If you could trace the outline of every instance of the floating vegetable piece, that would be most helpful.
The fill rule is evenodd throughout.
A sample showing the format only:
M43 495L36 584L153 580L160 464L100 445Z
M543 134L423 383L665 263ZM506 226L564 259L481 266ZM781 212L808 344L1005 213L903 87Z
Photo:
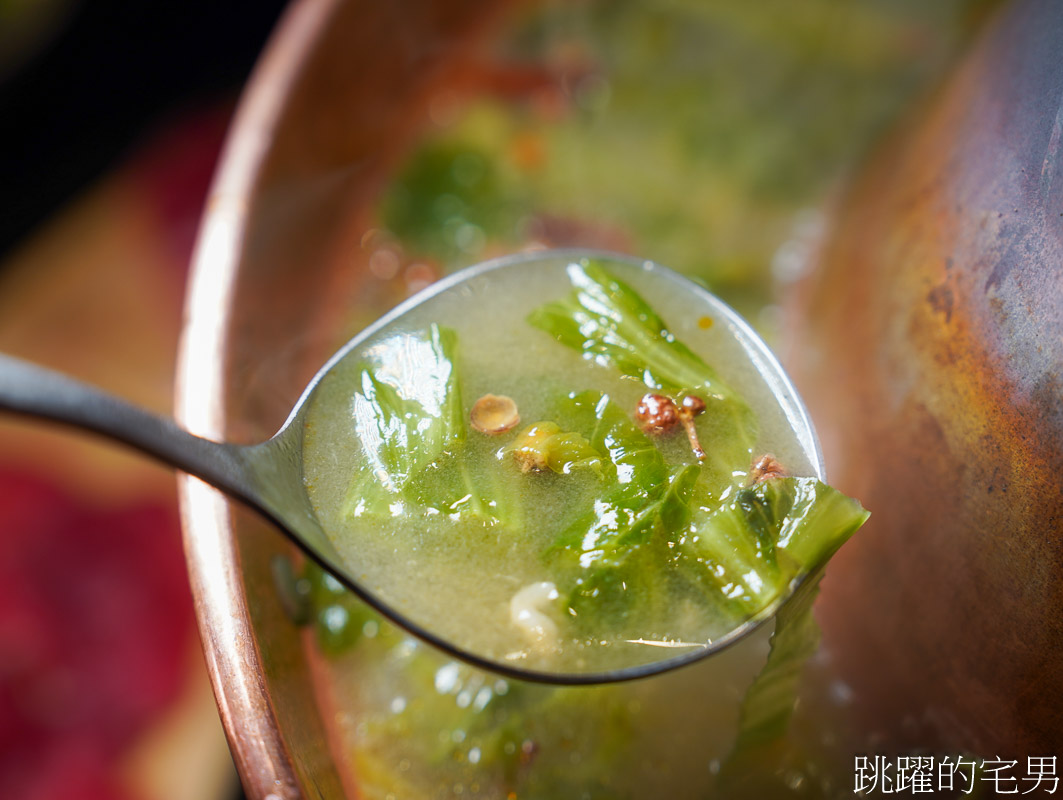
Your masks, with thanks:
M426 332L402 333L386 339L368 349L358 371L358 389L351 399L352 417L364 455L348 491L345 509L352 516L391 506L410 481L448 449L452 449L464 440L465 432L455 360L457 337L453 330L432 324Z
M681 466L671 473L656 446L607 395L587 391L571 397L565 405L582 430L593 430L591 445L603 455L602 468L604 483L600 499L562 534L545 555L549 566L564 576L563 585L575 587L568 595L568 604L581 623L595 620L607 628L621 624L636 598L666 597L668 542L676 539L690 521L692 495L702 468L697 465Z
M609 503L628 509L638 508L657 496L668 477L668 468L660 451L647 436L640 431L625 411L606 394L592 390L569 396L562 404L565 415L571 418L573 427L591 432L589 442L592 448L603 456L602 471L608 482L602 493ZM610 485L615 488L605 493Z
M675 601L675 595L669 590L673 545L685 532L691 519L693 494L700 469L699 465L688 465L673 472L639 508L629 508L605 502L597 509L597 518L585 532L579 545L567 548L568 554L578 556L577 564L568 564L576 573L568 582L574 587L567 598L570 611L580 624L606 631L624 626L634 612L650 619L669 614L668 607Z
M685 538L680 547L688 557L677 563L708 591L716 591L738 614L754 614L787 588L792 577L818 569L863 523L869 515L858 502L814 478L780 477L737 490L731 499L714 511L700 509L693 517L694 535Z
M651 388L675 394L685 391L700 390L713 399L730 401L744 410L745 423L753 423L752 416L742 400L711 366L676 338L662 319L639 294L626 284L612 276L596 262L585 259L568 266L567 273L576 290L567 298L546 304L529 315L528 322L555 337L560 343L582 352L584 356L599 363L616 367L622 374L639 379Z
M529 426L518 437L512 448L514 458L523 473L544 471L548 469L547 442L560 430L556 423L546 422Z
M601 454L579 433L562 431L555 422L545 421L530 426L520 433L513 445L509 448L523 473L550 471L560 474L569 474L575 467L589 467L599 472L601 467Z
M490 471L471 469L465 458L466 436L457 359L458 340L455 330L432 323L425 331L403 331L368 348L356 372L356 389L351 399L352 416L363 454L348 487L342 511L349 519L366 516L389 517L439 512L455 519L465 517L492 524L496 522L518 523L523 517L511 499L512 491L501 485L502 477Z
M757 433L757 421L750 407L704 360L676 337L650 305L631 287L615 278L593 259L583 259L567 266L568 277L575 289L569 296L543 305L528 315L529 323L551 335L556 341L583 354L585 358L603 366L613 367L626 376L638 379L653 390L675 396L695 394L704 399L713 435L708 454L699 446L695 451L703 461L720 491L729 482L736 463L748 462Z
M508 431L515 427L520 421L517 405L510 397L502 395L486 394L478 399L471 409L470 418L472 427L482 433L489 435L497 435Z

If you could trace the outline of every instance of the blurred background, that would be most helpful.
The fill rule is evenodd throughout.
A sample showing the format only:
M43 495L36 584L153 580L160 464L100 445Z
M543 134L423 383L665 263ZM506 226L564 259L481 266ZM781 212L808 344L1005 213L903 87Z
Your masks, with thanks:
M166 4L97 0L2 0L0 12L0 349L74 374L168 414L186 271L204 198L236 98L284 4L276 0ZM241 796L204 670L184 566L172 472L93 440L1 419L0 424L0 797L40 800L194 800Z
M433 106L433 130L406 155L380 200L371 266L396 301L451 268L530 240L640 250L640 242L658 243L648 256L697 276L749 317L769 340L778 339L779 296L799 277L843 179L902 113L927 92L995 4L992 0L764 0L671 0L651 3L537 3L506 46L511 66L525 53L546 54L548 69L471 70L467 78L486 99L470 106ZM186 271L207 189L237 97L284 6L275 0L150 4L101 0L0 0L0 349L75 374L159 412L169 412ZM240 796L202 664L182 555L172 474L107 445L0 419L0 797L165 800Z

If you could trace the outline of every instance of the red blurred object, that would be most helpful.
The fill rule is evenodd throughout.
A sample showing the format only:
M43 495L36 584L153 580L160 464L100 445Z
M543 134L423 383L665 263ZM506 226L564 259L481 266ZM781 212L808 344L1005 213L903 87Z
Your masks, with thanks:
M127 798L107 769L159 712L178 697L187 669L188 638L193 628L192 605L185 573L175 508L155 502L134 500L129 506L103 508L75 498L47 480L18 473L0 471L0 798Z
M144 150L135 157L130 165L130 175L142 189L157 218L158 230L167 249L168 262L178 267L182 284L175 293L175 303L183 296L185 278L191 257L200 218L232 112L231 104L225 103L202 109L173 121L158 134Z

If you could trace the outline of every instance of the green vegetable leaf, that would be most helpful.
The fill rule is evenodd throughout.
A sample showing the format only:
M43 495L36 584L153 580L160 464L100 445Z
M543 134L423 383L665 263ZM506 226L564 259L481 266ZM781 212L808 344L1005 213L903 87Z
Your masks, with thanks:
M713 369L670 332L662 318L628 285L613 277L599 264L586 258L568 265L567 272L575 290L568 298L549 303L534 311L529 317L529 323L551 334L561 343L604 365L614 366L624 374L642 380L649 387L673 393L698 389L711 397L742 402Z
M301 589L305 594L311 621L318 645L324 654L331 657L339 656L355 648L362 639L367 622L373 630L379 630L382 620L377 613L352 593L330 573L324 570L314 561L307 559L302 566Z
M796 562L802 571L810 571L827 562L837 549L859 529L870 515L858 502L817 479L784 478L765 481L764 484L780 484L768 487L767 491L788 491L782 481L795 482L793 504L782 522L776 547Z
M716 510L695 513L692 534L681 544L686 557L680 562L687 574L739 616L748 616L758 611L788 587L790 579L821 566L869 516L857 502L814 478L779 477L738 490Z
M708 466L717 483L730 477L733 470L749 459L757 428L756 420L750 408L713 368L674 336L664 321L641 296L626 284L610 275L600 264L587 259L568 265L567 272L574 289L569 297L549 303L533 311L528 319L529 323L551 335L560 343L582 353L584 357L604 366L612 366L623 374L640 380L653 389L663 391L677 398L686 394L695 394L707 402L706 412L696 422L708 456Z
M802 669L817 649L821 634L812 612L822 570L832 554L862 525L869 515L858 502L813 478L773 478L739 491L732 502L710 517L718 531L725 519L732 525L746 524L753 544L728 563L730 579L739 574L743 557L749 566L761 566L762 576L771 574L776 593L784 591L798 573L809 576L777 612L768 660L744 695L735 745L720 771L718 789L728 796L740 796L740 783L770 761L769 749L786 734L797 700ZM701 575L713 574L730 554L721 541L703 533L691 546L705 554L710 548L714 554L701 564L709 569ZM746 577L744 585L754 582Z
M514 455L523 472L550 470L558 474L568 474L578 468L589 468L601 474L602 457L580 433L561 430L560 426L550 421L536 423L524 429L505 451Z
M590 432L589 443L600 456L603 488L598 500L559 536L558 540L546 553L547 560L560 572L559 585L571 586L567 604L579 621L585 615L592 625L616 623L628 615L636 586L641 604L647 611L658 594L665 603L669 553L667 546L688 525L691 513L691 501L701 469L698 465L685 465L669 471L658 448L608 396L594 391L570 396L562 408L562 416L572 420L574 428Z
M735 753L773 741L786 732L796 699L801 669L817 649L820 639L820 631L812 613L813 602L818 593L819 578L807 580L776 614L776 624L767 661L743 699L739 731L735 747Z
M563 419L571 420L571 429L588 432L591 447L603 456L602 471L611 490L603 493L603 497L612 505L628 509L640 508L657 496L667 478L668 470L662 455L651 439L634 424L628 414L607 395L597 391L588 391L568 396L562 404L561 414Z
M364 489L373 484L392 494L400 492L413 477L450 447L464 439L465 431L455 360L457 339L455 331L432 324L426 333L398 333L368 348L365 362L359 366L359 389L352 397L352 411L356 432L361 445L363 463L356 481L357 488ZM348 500L357 515L358 494L352 491Z
M675 470L654 498L641 508L631 509L605 501L596 505L594 519L577 547L568 547L570 569L577 573L568 580L573 587L568 597L568 607L578 620L603 629L618 624L632 613L637 601L639 614L648 619L661 618L672 598L669 590L672 555L669 548L686 528L691 516L691 497L701 468L696 465L686 465Z
M466 428L458 373L457 336L453 330L433 324L425 331L399 333L367 348L364 361L358 367L358 388L351 400L352 416L363 456L348 489L344 512L352 517L371 514L396 516L430 510L456 517L470 515L490 523L504 518L514 525L519 524L519 510L512 487L503 486L504 478L495 471L471 471L464 455Z
M761 777L772 772L769 767L778 756L771 747L786 734L798 697L801 674L806 662L816 653L820 640L820 631L812 612L814 600L818 593L819 577L807 579L777 613L768 659L743 697L736 740L720 771L717 789L725 796L762 796L765 788L748 779L751 775Z

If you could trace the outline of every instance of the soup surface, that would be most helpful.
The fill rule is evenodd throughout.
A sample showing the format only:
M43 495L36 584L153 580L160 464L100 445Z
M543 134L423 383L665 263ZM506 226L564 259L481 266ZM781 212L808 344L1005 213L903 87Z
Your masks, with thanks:
M406 617L474 654L539 670L580 673L633 666L705 647L787 592L792 578L819 565L863 520L859 506L815 480L811 437L793 426L802 415L777 392L778 378L742 324L708 294L649 264L554 257L488 270L385 324L333 368L315 392L306 425L304 474L315 510L352 574ZM672 407L683 419L669 426L646 415L647 394Z

